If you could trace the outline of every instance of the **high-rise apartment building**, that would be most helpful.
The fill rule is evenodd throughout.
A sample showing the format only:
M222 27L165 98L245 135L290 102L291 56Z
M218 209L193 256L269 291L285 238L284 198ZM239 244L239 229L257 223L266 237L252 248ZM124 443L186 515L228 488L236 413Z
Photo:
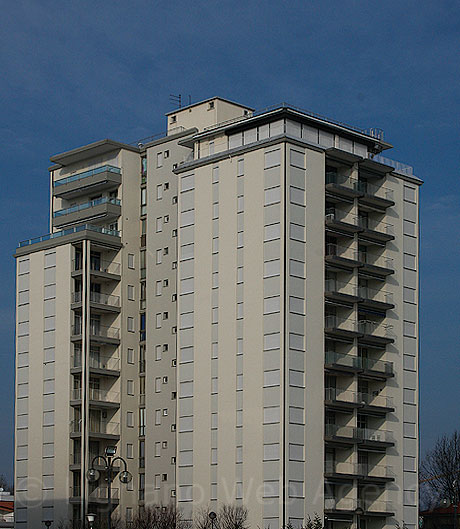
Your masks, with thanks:
M114 445L135 478L127 486L114 479L111 499L115 514L129 521L140 506L175 501L189 520L200 507L216 508L223 503L247 505L251 526L277 528L291 521L294 526L317 512L331 529L379 529L397 524L415 529L417 523L418 199L420 182L409 167L382 157L379 153L391 147L377 130L364 131L285 105L258 112L218 97L167 113L168 133L133 146L106 139L50 158L50 234L22 242L17 249L17 346L15 483L17 528L40 527L41 520L72 520L76 527L89 511L103 518L107 505L107 484L102 477L96 484L85 479L94 457Z

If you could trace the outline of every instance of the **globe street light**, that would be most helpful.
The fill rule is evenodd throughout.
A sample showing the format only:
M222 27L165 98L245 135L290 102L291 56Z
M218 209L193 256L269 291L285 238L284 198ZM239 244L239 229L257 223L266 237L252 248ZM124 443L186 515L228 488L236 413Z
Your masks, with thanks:
M93 524L95 520L96 517L95 514L88 513L86 517L87 517L88 525L89 525L89 529L93 529Z
M121 457L114 457L116 453L116 446L107 446L105 450L105 455L98 455L93 458L90 469L87 472L87 478L89 482L97 482L100 477L100 472L93 467L98 460L103 460L107 474L106 480L108 485L107 489L108 509L107 528L111 529L111 512L112 514L111 495L112 473L115 462L120 461L124 464L124 470L120 473L119 478L120 482L126 484L132 480L132 475L127 469L127 462ZM89 516L92 516L94 522L94 515L87 515L90 524Z
M43 522L46 527L49 528L51 526L52 522L53 521L48 520L44 520Z

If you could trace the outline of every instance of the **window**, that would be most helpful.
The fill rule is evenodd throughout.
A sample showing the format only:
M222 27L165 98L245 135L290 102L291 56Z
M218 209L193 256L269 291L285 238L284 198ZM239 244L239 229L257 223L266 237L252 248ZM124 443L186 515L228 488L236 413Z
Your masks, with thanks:
M160 425L161 423L161 410L155 410L155 425Z
M163 219L162 217L158 217L156 220L156 231L157 233L162 232L163 226Z
M132 364L134 364L134 349L128 348L127 353L127 363Z
M135 332L134 323L134 318L132 317L128 317L127 320L127 328L128 332Z
M156 188L157 189L156 198L157 200L161 200L162 199L163 191L163 186L160 184L158 184Z
M169 215L165 215L164 217L164 221L165 225L167 223L169 223Z
M127 395L133 396L134 394L134 381L132 380L127 380Z
M128 285L127 289L128 299L129 300L133 301L135 299L134 294L134 286L132 285Z
M163 413L162 411L163 416L166 416L164 417L168 416L168 409L163 409Z
M161 392L161 377L156 377L155 380L155 392L157 393Z
M165 150L164 153L164 159L169 158L169 150Z
M279 148L277 149L266 152L265 153L265 169L276 166L280 165L281 161L281 152Z
M157 249L156 252L156 263L157 265L162 263L162 253L161 249Z
M157 152L157 168L159 168L163 166L163 152L159 152L158 154Z
M161 296L162 292L162 288L163 284L161 280L157 281L156 282L156 287L155 292L156 296Z
M209 155L213 155L214 153L214 141L209 141Z
M163 285L164 287L168 287L169 285L169 281L168 279L164 279L163 281Z
M126 418L126 423L127 427L133 428L134 426L134 413L128 410Z
M177 122L177 116L171 116L170 119L170 123L173 124Z
M157 313L156 316L156 327L157 329L161 328L162 324L162 315L161 313Z
M279 203L281 199L281 195L280 186L268 189L265 190L265 196L264 205L268 205L272 204Z

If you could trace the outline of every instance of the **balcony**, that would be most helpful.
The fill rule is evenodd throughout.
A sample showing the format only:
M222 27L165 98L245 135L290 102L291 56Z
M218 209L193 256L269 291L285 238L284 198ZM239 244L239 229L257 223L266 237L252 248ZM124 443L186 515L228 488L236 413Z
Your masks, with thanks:
M325 179L325 183L326 191L334 196L348 200L363 196L363 194L360 188L360 182L356 179L338 174L334 172L326 172Z
M358 428L350 426L341 426L333 424L325 424L325 441L334 443L345 444L359 443L371 447L376 447L390 446L394 444L394 438L392 432L385 430L377 430L365 428Z
M395 205L393 190L386 187L373 184L365 180L361 180L359 183L359 188L362 193L358 199L361 204L373 207L378 207L384 209Z
M111 408L118 408L120 405L120 393L118 392L104 390L92 388L88 388L87 398L90 404L98 407ZM81 388L77 389L72 389L70 397L71 405L81 405L82 395L83 397L83 392Z
M383 276L387 276L393 274L394 270L393 259L385 256L379 256L367 251L360 250L357 255L357 258L361 265L360 271L372 274Z
M104 197L54 212L53 217L53 227L60 227L64 225L83 222L93 217L97 217L104 220L104 222L112 222L121 215L121 201L115 198Z
M380 346L395 342L395 336L393 332L393 326L391 325L371 320L358 320L358 328L360 335L360 341L367 344Z
M394 232L394 226L391 224L365 217L359 216L357 222L358 226L362 229L360 235L360 236L373 241L380 242L387 242L395 239Z
M342 212L341 211L332 209L326 211L325 219L325 223L326 227L332 230L338 230L348 235L352 235L355 233L362 231L360 226L358 225L356 217L353 217Z
M93 193L103 191L109 191L117 188L121 183L121 169L110 165L106 165L90 170L72 175L62 179L57 180L53 182L53 192L55 196L67 199L72 198L89 193Z
M90 259L90 271L91 275L102 278L109 279L120 280L121 270L121 264L117 262L106 260L94 259ZM73 275L77 275L83 271L83 265L81 259L73 259L72 265Z
M327 265L332 265L337 266L339 270L356 268L362 266L358 259L358 252L348 247L344 247L333 243L328 243L325 247L325 257Z
M96 309L103 312L107 311L116 312L120 312L121 310L120 297L103 293L95 292L91 291L90 293L89 300L92 308ZM73 292L72 295L72 308L81 305L82 301L82 292Z
M76 470L81 468L81 452L77 452L71 455L70 453L69 464L72 470ZM94 464L94 468L102 472L106 470L106 466L101 459L96 459ZM90 452L88 460L90 464L99 454ZM118 472L120 468L120 463L116 461L113 465L113 471Z
M382 377L382 376L386 378L394 376L394 370L393 363L391 362L384 361L367 358L362 358L362 363L363 373L368 376L373 376Z
M120 329L113 327L109 326L97 325L90 325L90 339L95 342L100 343L113 344L118 345L120 342ZM71 334L71 341L82 341L82 330L81 325L72 325Z
M325 405L328 407L343 409L348 410L361 406L360 394L354 391L348 390L343 390L335 388L325 388Z
M394 515L394 508L392 502L383 500L359 499L358 502L358 506L361 507L366 515L385 516L390 516Z
M104 504L108 502L108 487L98 487L88 494L88 503L97 503ZM70 503L81 503L81 486L75 486L70 488ZM111 488L111 497L112 503L117 504L119 503L119 488Z
M327 512L336 512L336 511L348 513L353 514L357 506L357 500L352 498L340 498L326 497L324 500L324 511Z
M328 300L332 301L353 303L359 301L358 293L358 289L355 284L340 282L334 279L327 279L325 282L325 296Z
M81 238L91 238L91 234L100 234L104 237L95 237L99 240L107 242L106 236L108 236L119 239L121 235L119 231L89 224L84 224L82 225L76 226L56 232L50 233L36 238L25 240L20 242L18 248L23 248L28 246L42 243L43 247L50 246L49 242L51 241L55 245L62 240L62 244L68 243ZM116 247L121 246L121 241L116 240L110 242L116 243Z
M95 356L89 356L88 363L89 368L92 373L111 376L119 376L120 372L120 361L119 357L113 356L105 356L101 355ZM77 372L82 370L82 360L81 355L73 355L71 360L72 372Z
M361 357L345 354L338 353L333 351L325 351L325 367L332 370L336 371L353 372L361 371L362 367L362 359Z
M388 396L382 395L378 393L359 393L359 400L362 406L367 409L378 411L382 411L386 413L390 411L394 411L394 407L393 398Z
M88 429L90 437L105 439L117 440L120 435L120 423L113 421L96 421L90 420ZM82 432L82 420L75 420L71 421L70 428L70 433L72 437L79 437Z
M394 308L393 298L393 294L389 292L382 290L378 290L370 288L366 286L359 286L358 290L358 294L360 298L360 307L367 307L372 309L383 310L388 310Z
M338 338L352 339L355 337L359 336L360 332L357 321L349 318L345 319L339 317L334 315L326 315L324 324L325 328L325 333L331 336Z
M325 477L334 478L351 479L356 478L363 481L382 482L394 480L395 476L391 466L343 462L329 461L325 461Z

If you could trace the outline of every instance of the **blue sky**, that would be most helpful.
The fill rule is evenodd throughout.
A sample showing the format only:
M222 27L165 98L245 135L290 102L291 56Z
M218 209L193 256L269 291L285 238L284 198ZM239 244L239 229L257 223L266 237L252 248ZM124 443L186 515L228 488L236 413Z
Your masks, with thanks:
M451 0L317 1L302 0L158 2L150 0L77 1L21 0L4 4L0 21L0 174L2 179L0 272L3 281L0 300L0 472L12 476L14 321L14 250L19 240L47 233L49 155L107 137L128 142L165 130L164 112L173 109L168 95L181 93L195 101L219 95L259 109L283 101L359 126L383 128L386 140L398 146L387 155L415 166L416 174L426 181L422 191L421 418L422 450L430 447L439 434L458 428L460 318L458 265L460 256L458 229L460 221L459 148L460 73L458 54L460 47L460 3Z

